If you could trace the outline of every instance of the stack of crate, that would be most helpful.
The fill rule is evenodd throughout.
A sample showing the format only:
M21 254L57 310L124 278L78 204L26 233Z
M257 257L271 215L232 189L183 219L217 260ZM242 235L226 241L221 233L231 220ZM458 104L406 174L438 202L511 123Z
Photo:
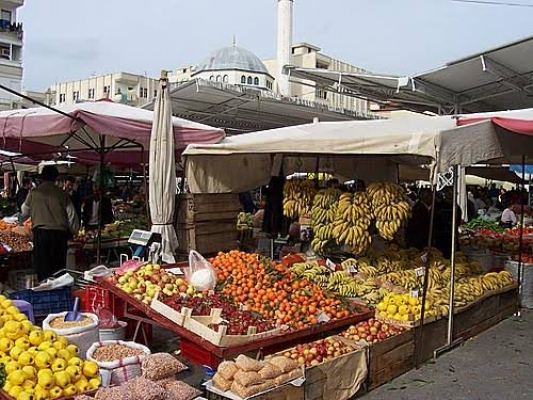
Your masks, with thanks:
M238 233L236 225L237 217L241 209L238 194L230 193L220 193L218 194L187 194L180 196L178 215L177 233L179 242L179 254L186 255L191 250L195 250L204 255L211 255L221 251L226 251L238 248Z

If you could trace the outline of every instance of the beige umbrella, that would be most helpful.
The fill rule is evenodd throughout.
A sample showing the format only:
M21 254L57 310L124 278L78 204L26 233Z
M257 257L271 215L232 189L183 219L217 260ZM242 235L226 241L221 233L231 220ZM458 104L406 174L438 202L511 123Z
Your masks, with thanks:
M174 226L174 217L176 189L175 156L175 147L172 120L172 111L166 71L162 75L154 105L154 116L150 141L149 176L149 197L150 213L152 221L152 232L160 233L162 237L162 258L164 262L175 263L175 254L178 247L178 242Z

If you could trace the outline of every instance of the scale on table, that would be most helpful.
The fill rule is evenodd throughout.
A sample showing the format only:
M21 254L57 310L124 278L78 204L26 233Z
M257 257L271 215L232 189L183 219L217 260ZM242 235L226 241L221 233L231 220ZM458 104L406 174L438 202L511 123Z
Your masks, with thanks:
M142 230L138 229L134 229L129 237L128 242L133 248L132 254L133 254L132 258L136 258L143 259L148 252L149 259L153 262L157 262L159 260L161 251L161 243L162 239L161 234L149 231Z

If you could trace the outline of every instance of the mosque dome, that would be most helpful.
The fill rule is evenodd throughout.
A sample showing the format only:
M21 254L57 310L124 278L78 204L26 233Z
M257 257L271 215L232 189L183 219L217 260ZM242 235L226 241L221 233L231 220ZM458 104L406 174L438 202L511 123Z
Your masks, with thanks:
M265 74L269 74L268 70L260 59L253 53L243 48L236 46L231 46L220 49L214 52L200 64L196 66L195 74L208 71L220 71L237 70L241 71Z

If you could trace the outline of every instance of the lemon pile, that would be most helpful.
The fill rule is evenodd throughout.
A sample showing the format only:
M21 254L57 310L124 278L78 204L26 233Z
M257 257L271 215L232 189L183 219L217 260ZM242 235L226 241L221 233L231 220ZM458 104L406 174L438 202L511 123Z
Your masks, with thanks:
M421 313L421 308L420 299L413 297L406 293L402 294L390 293L385 295L385 296L376 306L379 313L377 317L392 319L400 321L411 321L419 318Z
M0 363L4 364L6 374L7 374L3 388L11 397L17 400L39 400L52 399L79 394L89 390L98 388L101 384L101 380L98 365L90 361L84 361L78 357L78 346L69 343L65 337L57 336L55 332L42 329L32 324L27 318L12 302L4 296L0 295Z

